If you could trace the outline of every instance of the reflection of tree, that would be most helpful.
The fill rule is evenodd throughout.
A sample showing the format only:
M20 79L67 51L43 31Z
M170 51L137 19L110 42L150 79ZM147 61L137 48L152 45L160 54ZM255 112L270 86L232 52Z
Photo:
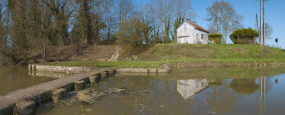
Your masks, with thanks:
M221 86L222 84L222 80L219 80L215 79L214 81L213 79L211 83L208 83L209 86Z
M255 83L255 80L253 79L235 79L231 82L230 87L231 88L237 93L246 94L252 94L258 90L259 89L259 85Z
M223 114L229 111L238 100L242 98L242 95L239 95L234 92L235 91L230 90L229 85L227 80L221 80L222 85L220 86L213 86L209 87L212 89L205 93L207 98L206 100L208 105L212 106L213 110L213 111L222 113Z

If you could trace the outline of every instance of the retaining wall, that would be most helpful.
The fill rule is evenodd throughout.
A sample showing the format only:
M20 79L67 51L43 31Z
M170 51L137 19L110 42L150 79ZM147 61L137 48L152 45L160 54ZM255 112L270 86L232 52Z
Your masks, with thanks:
M168 65L164 64L160 65L163 67L161 68L117 68L116 71L118 72L133 73L168 73L172 70L171 69Z
M29 64L29 70L34 71L38 71L53 72L71 73L76 73L89 72L93 70L95 68L91 67L86 67L70 66L59 66L43 65L33 64Z

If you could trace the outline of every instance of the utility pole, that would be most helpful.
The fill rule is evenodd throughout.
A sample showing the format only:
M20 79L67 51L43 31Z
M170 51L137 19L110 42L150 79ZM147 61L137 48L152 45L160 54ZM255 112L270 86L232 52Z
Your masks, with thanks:
M262 20L261 15L262 15L261 10L261 2L262 4L261 0L260 1L260 27L259 40L259 45L262 45L261 38L262 40L262 27L261 18Z
M256 19L255 26L255 30L259 32L260 33L259 27L258 24L258 17L256 13ZM256 36L255 43L259 43L256 41L258 40Z
M265 0L263 0L263 46L265 46L266 36L265 22Z

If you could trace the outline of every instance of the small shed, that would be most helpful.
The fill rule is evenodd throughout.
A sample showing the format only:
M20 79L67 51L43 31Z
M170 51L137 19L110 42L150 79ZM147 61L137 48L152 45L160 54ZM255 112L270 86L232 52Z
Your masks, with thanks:
M208 42L208 38L209 32L205 29L200 26L197 25L189 19L187 19L184 23L177 28L177 43L194 44L207 44Z

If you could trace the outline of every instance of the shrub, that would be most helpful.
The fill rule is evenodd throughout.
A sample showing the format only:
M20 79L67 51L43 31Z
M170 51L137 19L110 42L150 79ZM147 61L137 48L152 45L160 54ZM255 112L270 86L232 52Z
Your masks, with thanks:
M249 28L247 29L238 29L231 34L230 36L231 40L235 43L233 44L254 44L254 41L255 37L259 36L259 33L255 30L251 29L253 28Z
M209 38L208 39L215 42L217 44L221 44L222 34L216 33L212 34L209 34Z

